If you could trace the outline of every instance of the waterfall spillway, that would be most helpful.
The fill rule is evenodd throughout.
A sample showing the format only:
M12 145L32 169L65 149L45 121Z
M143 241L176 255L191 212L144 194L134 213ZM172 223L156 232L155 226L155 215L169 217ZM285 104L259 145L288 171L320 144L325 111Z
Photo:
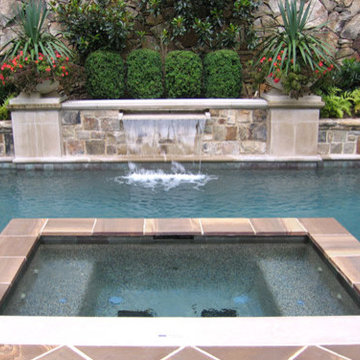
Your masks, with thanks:
M187 155L200 155L201 149L201 139L204 129L207 115L203 113L190 114L178 113L155 113L153 114L124 114L122 118L125 134L128 155L160 156Z

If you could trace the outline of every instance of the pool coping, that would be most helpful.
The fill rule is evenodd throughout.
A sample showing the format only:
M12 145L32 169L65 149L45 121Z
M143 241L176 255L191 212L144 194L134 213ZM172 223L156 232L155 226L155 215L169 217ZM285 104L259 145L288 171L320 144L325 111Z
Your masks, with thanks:
M198 350L198 346L204 347L215 346L219 347L284 348L284 346L297 346L306 351L306 346L316 346L318 350L325 351L322 346L358 345L360 355L360 316L300 317L214 319L176 318L139 319L77 318L39 317L20 317L2 316L0 322L0 343L23 345L30 344L71 345L70 350L76 352L72 346L83 346L160 347L169 346L178 349L192 349L206 356L210 355L203 349ZM150 219L136 218L131 219L117 218L108 219L100 218L44 218L42 219L12 219L0 234L0 301L6 296L41 236L57 236L74 237L80 242L83 237L95 236L100 237L124 236L129 237L180 235L200 237L205 236L219 236L223 237L242 236L250 237L307 236L332 265L340 277L360 295L360 242L338 222L333 218L167 218ZM209 358L219 358L213 353Z

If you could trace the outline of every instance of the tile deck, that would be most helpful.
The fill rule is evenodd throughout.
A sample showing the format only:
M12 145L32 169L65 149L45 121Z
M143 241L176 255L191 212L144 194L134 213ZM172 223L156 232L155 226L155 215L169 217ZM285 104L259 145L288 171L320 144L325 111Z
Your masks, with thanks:
M139 341L118 338L114 338L112 346L105 342L97 341L94 347L80 339L71 343L68 338L55 334L49 334L60 341L50 342L46 336L36 344L29 332L29 344L20 340L10 344L0 345L0 359L30 359L86 359L90 360L105 359L139 359L173 360L191 359L195 360L218 359L222 360L249 359L305 360L310 359L338 360L343 359L360 360L360 317L353 317L275 318L238 318L231 320L212 319L206 321L184 320L180 318L163 320L155 319L121 319L122 324L130 324L142 333L146 334L150 331L157 331L155 324L171 323L175 329L182 324L191 324L187 331L192 334L196 329L193 324L199 324L199 337L197 342L174 334L172 338L177 340L172 343L165 338L162 346L154 346L159 344L159 338L147 339L145 346L139 346ZM307 236L334 266L339 275L360 293L360 242L355 238L340 224L333 218L280 218L248 219L244 218L224 219L204 219L12 219L0 235L0 303L4 299L37 242L41 236L73 236L77 237L102 236L163 236L168 235L223 236ZM82 319L32 318L29 324L27 317L3 317L0 323L0 342L3 342L2 333L2 326L6 326L9 335L18 322L35 329L37 322L42 329L42 322L60 323L62 328L71 321L83 328ZM213 324L241 324L237 333L231 335L231 340L235 345L229 346L229 339L218 335L214 344L214 337L219 328ZM98 324L105 321L91 318L86 320ZM112 319L110 323L118 326L120 319ZM289 329L290 334L284 333L284 328ZM290 324L294 326L291 335ZM3 338L16 338L15 332L13 336ZM296 342L290 337L296 335ZM335 325L330 327L327 322Z

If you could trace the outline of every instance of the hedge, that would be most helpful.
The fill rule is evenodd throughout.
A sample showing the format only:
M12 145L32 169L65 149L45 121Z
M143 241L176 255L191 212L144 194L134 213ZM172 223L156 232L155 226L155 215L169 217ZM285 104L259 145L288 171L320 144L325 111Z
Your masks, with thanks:
M206 98L237 98L240 94L242 86L242 68L238 54L234 51L230 50L219 50L208 54L204 57L204 93Z
M101 99L117 99L123 96L125 87L124 74L124 64L120 54L109 51L98 50L90 54L85 61L86 83L86 89L88 93L92 98Z
M139 49L133 51L128 55L126 63L127 67L127 90L130 96L137 99L152 98L159 98L163 95L162 68L161 58L159 53L153 50L147 49Z
M192 98L199 97L201 93L202 76L203 66L200 57L191 51L173 51L169 52L165 60L165 85L167 96L170 98Z

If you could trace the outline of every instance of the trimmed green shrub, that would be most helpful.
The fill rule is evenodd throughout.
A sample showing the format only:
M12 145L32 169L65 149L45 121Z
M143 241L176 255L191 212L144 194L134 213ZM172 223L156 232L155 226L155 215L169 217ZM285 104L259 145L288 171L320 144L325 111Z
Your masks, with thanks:
M165 85L168 98L191 98L200 96L201 92L202 76L202 71L203 69L200 57L191 51L173 51L167 54L165 62Z
M124 64L120 54L114 52L98 50L90 54L87 58L85 63L86 81L86 89L88 93L92 98L101 99L118 99L124 95L125 82L124 81Z
M242 84L242 68L238 54L234 51L230 50L220 50L207 54L204 59L204 89L205 97L212 98L236 98L240 95Z
M339 88L343 90L348 91L353 90L360 87L360 62L354 58L349 59L345 59L339 70L336 75L335 80L335 85Z
M131 52L127 58L126 65L127 63L127 88L128 92L131 97L140 99L147 98L160 98L163 94L162 71L162 67L160 54L154 50L146 49L139 49Z

